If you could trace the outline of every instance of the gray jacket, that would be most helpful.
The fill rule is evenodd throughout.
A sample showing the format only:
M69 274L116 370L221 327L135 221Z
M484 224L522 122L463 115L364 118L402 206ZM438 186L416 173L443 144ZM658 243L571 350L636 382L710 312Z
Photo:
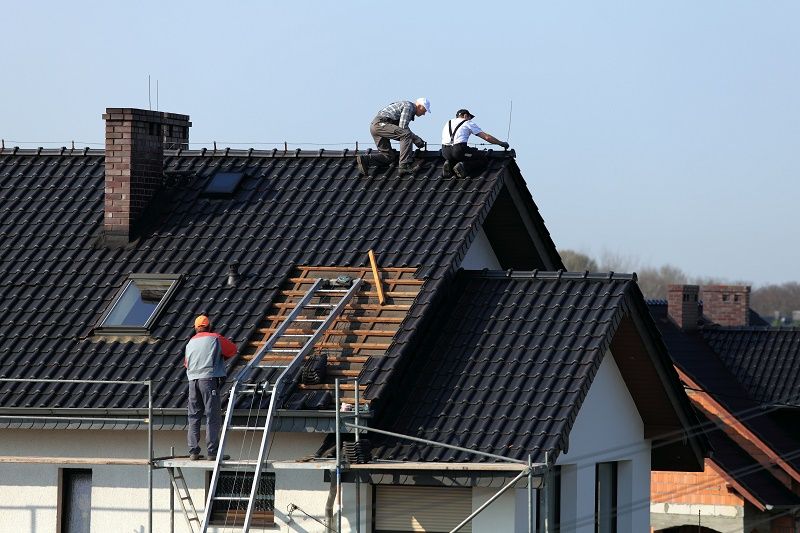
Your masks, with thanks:
M208 332L200 332L191 338L185 348L185 366L187 370L187 378L191 380L218 377L224 378L226 374L223 359L227 359L235 355L237 349L235 344L220 334Z

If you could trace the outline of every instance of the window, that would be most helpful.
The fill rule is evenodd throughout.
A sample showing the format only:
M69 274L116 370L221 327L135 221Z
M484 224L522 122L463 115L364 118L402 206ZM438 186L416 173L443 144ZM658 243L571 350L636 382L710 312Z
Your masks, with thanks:
M92 474L91 469L64 469L60 471L61 477L58 519L58 533L90 533Z
M599 463L596 466L595 489L595 533L617 533L617 463L613 462Z
M231 197L238 187L244 175L243 173L223 172L219 172L213 176L203 192L203 195L209 197Z
M149 274L132 274L125 283L107 311L102 318L97 328L97 333L143 333L150 328L158 314L176 287L179 276L175 275Z
M259 485L251 521L251 527L264 527L274 525L275 474L270 472L262 472L259 479ZM236 497L244 495L248 497L252 488L254 473L250 472L221 471L219 475L217 490L217 497ZM243 526L248 502L227 500L212 502L210 525L237 526ZM210 474L207 480L207 492L210 482Z

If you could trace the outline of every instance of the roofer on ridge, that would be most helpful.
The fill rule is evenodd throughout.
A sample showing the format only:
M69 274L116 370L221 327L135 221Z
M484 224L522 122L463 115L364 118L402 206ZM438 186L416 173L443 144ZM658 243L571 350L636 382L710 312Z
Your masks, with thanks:
M471 133L490 143L501 146L506 149L510 148L508 144L485 132L471 120L475 117L466 109L460 109L456 114L456 118L447 121L442 131L442 154L445 159L443 170L443 177L449 177L453 172L460 178L467 177L468 170L472 170L480 163L485 163L487 154L474 147L469 147L467 143Z
M196 333L188 342L185 348L184 364L186 368L189 387L188 392L188 444L191 461L200 458L199 436L202 417L205 413L206 423L206 445L209 459L215 459L218 452L221 424L221 406L219 391L226 375L223 359L228 359L236 355L237 349L235 344L220 334L212 332L209 317L201 314L195 319L194 328Z
M420 149L425 145L425 141L410 130L409 125L417 116L421 116L431 112L430 103L427 98L421 97L414 102L408 101L397 101L380 110L370 124L370 132L380 152L375 155L356 155L356 161L361 175L367 175L370 168L388 166L394 161L390 140L396 140L400 142L400 154L398 170L398 176L413 174L412 164L413 160L412 143Z

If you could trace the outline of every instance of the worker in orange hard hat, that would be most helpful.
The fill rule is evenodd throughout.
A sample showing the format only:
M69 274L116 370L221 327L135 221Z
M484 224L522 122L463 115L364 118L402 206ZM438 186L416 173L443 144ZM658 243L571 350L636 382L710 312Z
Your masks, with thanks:
M194 322L195 335L188 341L184 351L184 365L187 370L187 377L189 382L188 399L188 444L191 461L201 458L199 439L201 420L204 414L206 419L206 445L209 458L214 460L218 452L221 423L221 406L219 391L226 375L224 361L234 356L237 351L236 345L228 339L217 333L212 333L210 318L205 315L199 315Z

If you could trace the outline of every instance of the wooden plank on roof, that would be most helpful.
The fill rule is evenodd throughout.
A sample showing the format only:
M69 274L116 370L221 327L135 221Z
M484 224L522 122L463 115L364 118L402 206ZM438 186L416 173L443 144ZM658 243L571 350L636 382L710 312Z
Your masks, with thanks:
M298 268L305 272L311 272L315 271L326 272L361 272L365 273L370 271L370 267L346 267L324 266L299 266ZM414 273L418 269L411 267L387 267L382 269L387 272Z
M418 291L410 292L412 291L387 291L389 292L383 293L385 297L396 298L414 298L418 295ZM282 290L279 294L289 297L301 297L305 295L307 291L299 290ZM376 298L380 299L380 295L379 292L371 291L359 292L356 298Z
M372 323L400 324L404 318L402 317L381 317L353 316L349 315L345 318L339 317L334 322L341 322ZM269 315L266 319L273 321L282 321L285 317L282 315ZM299 317L302 318L311 318L309 317Z
M405 304L389 304L381 306L380 304L349 303L348 303L345 307L345 310L385 310L406 311L410 310L411 305ZM272 305L279 309L295 309L295 303L284 302L278 302Z

